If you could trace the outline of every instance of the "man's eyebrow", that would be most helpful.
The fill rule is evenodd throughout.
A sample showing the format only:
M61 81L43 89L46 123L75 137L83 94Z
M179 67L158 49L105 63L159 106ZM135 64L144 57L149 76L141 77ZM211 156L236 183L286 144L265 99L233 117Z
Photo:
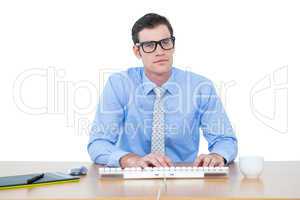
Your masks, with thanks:
M140 42L141 43L153 42L157 42L154 40L149 40Z
M159 40L148 40L140 42L138 43L142 43L153 42L157 42L162 40L171 38L171 35L170 37L166 37Z

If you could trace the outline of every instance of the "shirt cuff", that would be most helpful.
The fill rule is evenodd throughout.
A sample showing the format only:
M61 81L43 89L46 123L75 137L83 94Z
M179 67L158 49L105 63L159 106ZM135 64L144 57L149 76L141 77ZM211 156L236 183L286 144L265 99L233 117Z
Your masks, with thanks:
M238 149L237 148L237 144L234 140L233 142L229 141L225 141L221 143L215 143L215 145L210 149L210 153L215 153L220 155L227 161L223 164L227 165L233 161L236 158Z
M126 155L127 154L131 153L130 152L119 150L117 151L112 152L109 158L107 165L109 167L120 167L120 158Z
M230 162L228 154L227 156L226 153L216 150L213 150L209 153L214 153L219 155L223 157L224 161L224 165L228 164Z

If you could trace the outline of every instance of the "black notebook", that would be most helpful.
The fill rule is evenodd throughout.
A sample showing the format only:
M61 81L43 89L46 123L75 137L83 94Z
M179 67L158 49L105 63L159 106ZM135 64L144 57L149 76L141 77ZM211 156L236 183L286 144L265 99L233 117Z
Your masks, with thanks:
M44 177L31 184L27 184L27 180L39 174L34 174L20 175L14 176L0 177L0 190L7 189L20 188L24 188L38 186L53 184L60 183L72 182L79 181L79 177L70 176L70 175L59 172L47 172L49 173L44 173Z

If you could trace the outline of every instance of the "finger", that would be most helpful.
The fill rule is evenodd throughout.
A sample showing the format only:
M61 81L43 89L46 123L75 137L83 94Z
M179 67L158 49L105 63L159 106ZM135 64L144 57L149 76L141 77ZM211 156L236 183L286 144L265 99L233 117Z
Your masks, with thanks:
M163 163L163 166L168 167L172 166L172 162L171 159L164 155L160 154L157 154L155 155L158 160L162 165Z
M160 163L163 167L170 167L171 165L171 163L170 158L169 160L166 156L162 155L157 155L156 158Z
M217 164L218 167L224 167L225 166L225 162L223 158L221 158Z
M153 159L157 160L160 164L161 167L168 167L169 165L166 160L166 156L163 155L158 153L152 153L154 154L149 154L149 158L150 157Z
M212 158L209 164L209 167L215 167L218 162L215 158Z
M144 159L147 159L145 161L151 165L155 167L161 167L161 165L159 161L155 158L152 156L150 156Z
M146 161L142 160L137 163L138 167L140 167L145 168L149 166L149 165Z
M162 167L167 167L168 165L163 157L157 156L156 159L158 161Z
M197 157L194 162L193 165L194 167L198 167L200 164L200 159L201 158Z
M172 161L169 157L165 156L165 159L168 165L169 166L173 166L173 165Z
M207 156L204 158L203 165L203 167L208 167L211 161L211 157Z
M155 167L159 164L155 163L158 161L153 160L153 155L155 154L151 153L147 155L142 158L142 160L148 165L146 166Z
M197 166L195 167L201 166L206 155L204 154L200 154L195 160L193 164L193 166Z
M217 165L217 167L224 167L225 166L224 162L219 162Z
M201 155L197 156L193 164L193 166L197 167L200 166L200 163L203 158L202 159L203 155L202 153Z

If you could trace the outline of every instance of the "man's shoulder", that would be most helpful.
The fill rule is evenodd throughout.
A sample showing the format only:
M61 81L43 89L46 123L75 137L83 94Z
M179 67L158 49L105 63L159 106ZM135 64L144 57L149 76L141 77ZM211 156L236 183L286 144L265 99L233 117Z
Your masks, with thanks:
M212 81L208 78L203 75L197 74L199 73L192 72L192 71L188 69L184 69L175 67L173 67L173 69L175 73L175 77L178 79L182 79L191 81L191 82L196 84L199 83L211 83L212 85Z
M109 78L113 83L122 82L122 83L130 81L139 81L141 78L143 72L143 68L141 67L130 67L132 68L127 68L127 69L112 73Z

